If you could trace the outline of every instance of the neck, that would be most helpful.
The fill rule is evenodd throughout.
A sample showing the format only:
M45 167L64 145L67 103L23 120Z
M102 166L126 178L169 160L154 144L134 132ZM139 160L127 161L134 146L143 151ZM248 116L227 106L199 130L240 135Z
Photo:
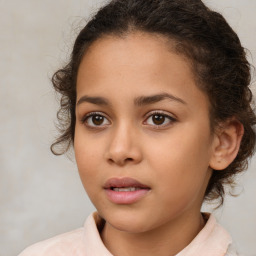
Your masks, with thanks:
M108 223L106 223L102 231L101 235L103 242L108 249L113 255L126 256L135 256L133 255L148 256L154 255L161 256L166 256L175 255L188 245L191 242L204 226L205 222L200 212L196 214L184 214L178 218L155 229L140 233L130 233L116 229Z

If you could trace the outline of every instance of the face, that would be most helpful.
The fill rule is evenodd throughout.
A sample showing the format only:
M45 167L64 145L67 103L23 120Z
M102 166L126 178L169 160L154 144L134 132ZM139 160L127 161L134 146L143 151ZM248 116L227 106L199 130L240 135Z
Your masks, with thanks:
M129 232L140 232L147 231L178 220L183 217L199 213L203 198L211 173L209 165L212 154L213 137L210 131L209 112L209 102L206 95L196 86L193 74L186 59L172 52L163 38L137 32L129 35L125 38L105 37L93 43L80 64L77 80L77 95L76 120L74 146L77 165L82 182L92 202L102 217L114 228Z

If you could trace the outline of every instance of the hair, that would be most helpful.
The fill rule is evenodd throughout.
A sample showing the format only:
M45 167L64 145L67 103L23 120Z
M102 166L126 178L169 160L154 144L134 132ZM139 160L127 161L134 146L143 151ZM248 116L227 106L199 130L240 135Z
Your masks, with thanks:
M77 36L70 59L66 66L54 73L52 81L55 90L61 95L60 108L57 114L60 134L51 147L52 152L57 155L65 154L73 144L76 118L75 112L76 98L76 82L79 65L88 48L97 40L105 36L122 37L132 32L144 32L163 36L175 45L173 51L184 56L189 60L199 88L208 96L210 103L209 115L211 127L214 131L217 125L234 117L244 126L244 132L239 151L234 161L223 171L214 171L211 177L205 193L205 200L219 199L222 206L225 193L225 185L234 186L234 176L248 167L248 158L254 153L256 136L253 127L256 123L256 117L252 107L252 94L249 86L251 82L250 65L246 58L246 50L242 47L238 36L228 24L222 15L208 8L199 0L113 0L99 9Z

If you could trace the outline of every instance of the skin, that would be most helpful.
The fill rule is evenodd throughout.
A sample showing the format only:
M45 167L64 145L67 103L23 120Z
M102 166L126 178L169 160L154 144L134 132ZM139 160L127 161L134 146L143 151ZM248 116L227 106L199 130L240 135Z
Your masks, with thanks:
M189 244L202 228L204 224L200 211L206 188L212 172L211 165L214 161L216 145L219 140L210 130L209 111L209 101L207 97L197 86L189 64L184 57L178 55L171 51L164 37L137 32L122 38L106 36L93 43L83 58L79 68L77 80L77 99L74 147L78 169L83 185L100 216L107 221L101 234L103 242L113 255L125 256L130 255L151 255L168 256L176 254ZM114 177L131 177L150 187L150 191L136 203L127 205L115 204L108 199L103 186L108 179ZM164 99L156 103L140 106L134 106L134 99L141 96L148 96L162 93L168 93L179 99ZM103 97L108 100L111 105L96 104L81 100L83 96L98 97ZM165 118L163 124L157 126L152 111L159 110L172 118ZM85 118L86 114L97 111L99 115L104 116L102 124L95 123L92 118Z

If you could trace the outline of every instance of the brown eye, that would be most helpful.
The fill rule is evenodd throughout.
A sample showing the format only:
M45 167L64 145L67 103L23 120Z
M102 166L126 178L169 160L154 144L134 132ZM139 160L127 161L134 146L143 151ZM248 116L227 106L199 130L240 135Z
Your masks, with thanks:
M152 114L147 118L146 123L154 127L154 126L158 128L159 127L164 127L176 121L176 119L171 116L168 115L160 112L156 112Z
M160 125L163 124L166 118L165 116L157 114L155 114L152 116L152 120L156 125Z
M92 117L92 123L96 125L101 125L103 122L104 121L104 117L103 116L95 115L93 116Z
M96 113L91 113L87 115L82 121L86 126L91 127L101 127L107 124L111 124L110 123L106 117L100 114Z

